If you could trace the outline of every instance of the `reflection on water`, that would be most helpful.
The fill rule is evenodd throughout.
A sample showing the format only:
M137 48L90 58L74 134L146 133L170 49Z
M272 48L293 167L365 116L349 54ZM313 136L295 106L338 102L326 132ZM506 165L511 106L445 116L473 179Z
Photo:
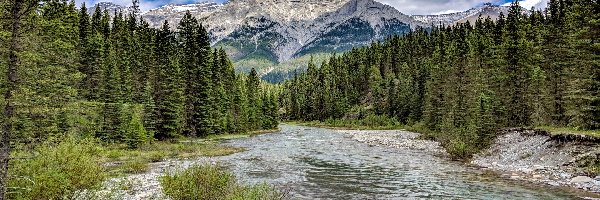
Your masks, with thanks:
M278 134L269 134L248 138L228 141L227 144L247 148L245 152L217 159L236 173L240 180L249 183L258 183L267 182L288 191L293 199L554 199L572 199L576 196L562 191L520 186L503 181L479 176L477 172L458 163L449 161L423 152L370 146L353 140L342 134L331 130L284 125L280 127L282 131Z

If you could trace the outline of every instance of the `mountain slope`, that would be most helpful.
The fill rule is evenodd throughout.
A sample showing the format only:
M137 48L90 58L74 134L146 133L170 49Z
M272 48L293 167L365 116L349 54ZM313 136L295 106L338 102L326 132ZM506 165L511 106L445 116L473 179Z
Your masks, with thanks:
M205 3L185 5L168 5L144 13L143 17L154 26L159 26L165 19L174 26L187 10L200 19L207 28L214 46L224 48L234 60L238 69L244 71L252 67L266 68L267 67L244 65L250 63L262 63L259 65L273 65L294 58L300 57L308 54L340 52L345 51L354 47L366 45L374 41L383 39L391 35L407 33L412 28L427 26L426 24L415 20L409 16L401 13L394 8L371 0L233 0L223 5L212 3Z
M461 12L445 14L437 15L417 15L411 16L416 20L427 24L436 26L439 25L446 25L444 26L452 25L458 23L463 23L467 21L472 22L479 18L480 14L484 18L489 16L493 19L497 18L501 12L505 14L509 11L509 7L496 5L489 3L487 3L480 6Z

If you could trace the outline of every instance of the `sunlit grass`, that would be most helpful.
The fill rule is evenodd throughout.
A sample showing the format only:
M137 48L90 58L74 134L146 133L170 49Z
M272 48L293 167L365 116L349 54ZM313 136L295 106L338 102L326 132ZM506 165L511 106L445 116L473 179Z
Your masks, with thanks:
M286 122L287 124L296 125L318 127L322 128L339 129L362 130L389 130L404 129L405 127L403 124L394 119L383 116L370 116L364 119L330 119L323 121L290 121Z
M557 127L545 126L537 127L537 129L539 129L547 131L554 135L566 134L579 135L583 135L590 136L596 138L600 138L600 130L579 130L574 128L566 127Z

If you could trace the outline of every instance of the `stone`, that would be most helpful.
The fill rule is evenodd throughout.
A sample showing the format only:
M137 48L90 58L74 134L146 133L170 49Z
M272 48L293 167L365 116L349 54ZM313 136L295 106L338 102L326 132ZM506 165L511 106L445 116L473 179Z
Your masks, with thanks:
M585 183L592 182L593 180L592 178L585 176L578 176L576 177L571 179L570 183L576 183L574 184L581 183Z

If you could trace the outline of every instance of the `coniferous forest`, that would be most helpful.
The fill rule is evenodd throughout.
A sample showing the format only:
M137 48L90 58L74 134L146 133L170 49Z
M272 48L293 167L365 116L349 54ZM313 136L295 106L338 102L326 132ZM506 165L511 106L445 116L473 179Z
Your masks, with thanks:
M0 161L0 199L123 199L123 196L110 196L113 190L129 193L157 193L168 199L285 199L287 193L267 184L247 185L236 181L237 176L223 167L199 158L238 154L224 159L230 165L241 164L242 178L252 180L274 179L288 181L290 172L302 184L291 183L292 194L309 193L301 198L387 197L381 191L390 191L390 195L407 195L405 184L413 186L416 178L424 180L439 179L449 191L510 199L514 193L531 190L524 187L462 179L462 174L437 177L449 168L460 167L430 154L438 149L457 159L465 159L490 148L504 129L515 128L567 129L574 134L590 131L593 138L584 143L573 144L578 161L555 168L573 167L577 174L587 173L585 177L561 177L561 186L583 188L570 183L576 181L599 185L600 163L598 148L600 124L600 0L550 0L546 10L524 10L516 0L499 18L480 17L477 21L412 29L407 33L329 57L321 63L308 62L306 72L295 72L293 77L277 85L263 82L255 69L237 75L226 49L211 46L212 33L188 10L177 17L179 24L169 24L166 19L160 28L151 26L141 13L139 0L133 0L133 5L127 12L96 9L91 15L85 4L78 6L71 0L0 0ZM303 126L279 125L280 120L339 125L362 123L368 128L381 127L404 128L414 131L374 132L390 144L369 137L372 132L338 132L325 129L314 130ZM396 169L407 164L405 157L418 167L425 163L441 171L431 177L419 170L409 181L401 178L413 169ZM404 144L424 147L418 151L383 151L372 144L388 146L402 137ZM423 193L438 188L423 180ZM180 169L170 170L175 164L181 161L191 161ZM294 1L274 1L282 5L306 3ZM143 181L128 178L135 174L143 174ZM249 137L279 129L281 133ZM267 23L267 18L251 18L254 22ZM448 194L447 198L464 198L463 194ZM368 9L391 9L382 4ZM557 172L551 165L541 171ZM160 175L145 176L150 172L160 171ZM202 6L222 8L212 4L195 4ZM381 159L384 155L403 159ZM116 183L119 178L131 182ZM151 187L134 190L139 185ZM239 144L225 140L244 141Z
M27 142L71 132L91 135L109 142L133 142L145 137L166 140L182 136L205 136L213 134L234 133L273 128L278 124L274 115L277 105L275 93L262 83L254 71L247 75L236 75L232 64L223 50L211 49L208 34L202 25L188 13L173 31L166 22L160 29L150 28L146 22L131 13L116 13L112 18L108 12L98 9L90 17L84 4L79 10L73 3L61 0L44 1L39 7L40 13L32 12L22 16L21 32L16 39L20 43L19 64L29 66L16 69L17 85L12 88L14 115L19 120L13 125L15 140Z
M276 128L278 124L276 94L274 89L262 83L254 70L247 75L235 74L233 65L223 50L211 48L208 34L202 24L188 12L174 30L166 23L159 29L152 28L141 18L137 16L139 1L134 1L135 13L109 13L98 8L90 17L84 4L78 9L73 1L61 0L16 0L0 2L0 16L1 20L0 40L1 91L4 96L0 100L3 107L0 166L2 191L0 199L3 199L7 183L7 174L9 163L8 159L11 148L28 149L49 140L61 140L66 137L85 138L96 138L106 144L126 144L132 149L155 140L168 141L183 137L202 137L227 133L244 133L250 131ZM7 191L14 194L21 191ZM48 196L40 198L55 198Z
M284 119L308 121L317 120L322 121L340 119L361 119L382 116L410 125L446 144L450 152L460 157L467 156L489 144L499 128L548 126L559 127L569 127L582 130L600 129L600 0L551 0L546 11L526 11L517 3L513 3L508 13L502 15L496 20L480 17L474 24L466 23L429 30L420 29L403 36L392 37L383 42L373 43L370 47L358 48L339 56L335 56L317 68L314 63L310 63L307 72L283 83L284 91L280 100L285 112Z

